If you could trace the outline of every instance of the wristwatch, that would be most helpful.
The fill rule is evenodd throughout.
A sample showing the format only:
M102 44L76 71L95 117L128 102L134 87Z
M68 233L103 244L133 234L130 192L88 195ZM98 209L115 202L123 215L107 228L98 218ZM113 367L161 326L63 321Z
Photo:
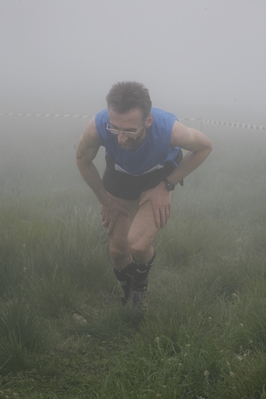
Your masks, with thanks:
M175 188L175 184L167 179L166 177L163 181L165 182L165 188L169 191L173 191Z

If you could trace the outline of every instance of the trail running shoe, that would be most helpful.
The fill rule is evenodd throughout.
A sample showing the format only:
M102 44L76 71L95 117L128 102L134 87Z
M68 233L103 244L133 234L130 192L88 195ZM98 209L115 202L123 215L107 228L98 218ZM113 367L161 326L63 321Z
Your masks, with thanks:
M121 287L122 287L124 294L124 302L126 303L128 301L129 297L130 287L131 282L130 280L128 281L121 281L119 282Z
M138 291L131 288L130 287L129 297L129 301L131 304L133 309L145 313L147 310L147 285L144 286L146 287L142 287L142 290L138 290Z

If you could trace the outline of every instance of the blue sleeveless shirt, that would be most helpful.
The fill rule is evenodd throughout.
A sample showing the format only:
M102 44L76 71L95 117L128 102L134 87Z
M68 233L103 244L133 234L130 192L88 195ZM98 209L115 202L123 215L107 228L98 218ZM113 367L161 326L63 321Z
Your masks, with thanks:
M108 110L106 109L96 114L95 119L97 132L106 150L105 155L114 162L114 166L116 170L135 176L141 175L164 167L167 162L174 162L175 159L180 149L179 147L170 147L171 134L174 123L177 119L175 115L153 107L150 112L153 114L153 122L146 132L146 136L140 147L135 150L131 151L123 149L118 143L116 135L110 132L105 128L109 120Z

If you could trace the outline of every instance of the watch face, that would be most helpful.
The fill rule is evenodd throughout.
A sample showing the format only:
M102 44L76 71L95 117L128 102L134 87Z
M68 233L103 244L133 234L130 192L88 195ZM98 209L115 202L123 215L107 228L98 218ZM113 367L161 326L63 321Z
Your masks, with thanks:
M168 191L172 191L176 188L175 187L174 183L173 183L169 181L166 182L166 187Z

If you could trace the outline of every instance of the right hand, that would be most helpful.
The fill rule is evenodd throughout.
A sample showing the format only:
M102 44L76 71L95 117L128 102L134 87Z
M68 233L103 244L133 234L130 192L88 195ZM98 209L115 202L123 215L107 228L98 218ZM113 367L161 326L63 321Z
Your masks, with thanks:
M113 199L109 198L108 202L102 204L101 213L102 217L101 218L103 226L107 228L107 234L110 236L114 228L119 215L122 214L126 216L130 216L130 212L126 210L126 209Z

